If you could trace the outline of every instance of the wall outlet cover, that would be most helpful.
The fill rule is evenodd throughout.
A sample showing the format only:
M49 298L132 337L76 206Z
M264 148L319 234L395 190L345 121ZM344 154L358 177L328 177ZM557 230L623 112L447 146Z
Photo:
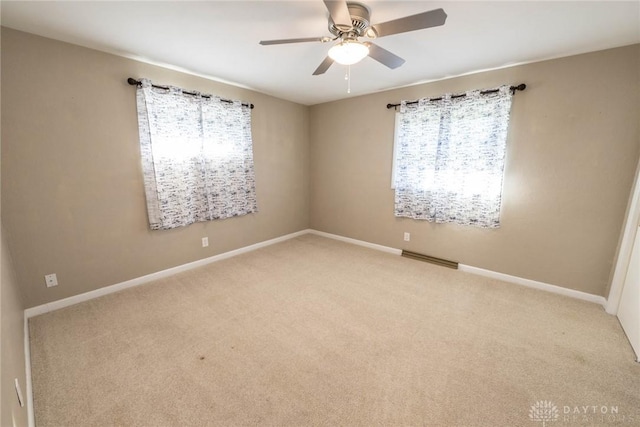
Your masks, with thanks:
M45 275L45 282L47 287L51 287L59 285L58 284L57 278L56 274L47 274L49 275Z
M18 400L19 403L21 407L24 407L24 401L21 389L17 378L15 378L15 388Z

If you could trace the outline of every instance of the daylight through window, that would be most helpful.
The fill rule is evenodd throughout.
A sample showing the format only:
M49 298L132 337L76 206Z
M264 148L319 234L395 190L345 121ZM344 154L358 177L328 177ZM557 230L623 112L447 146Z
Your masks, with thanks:
M167 90L155 87L147 80L143 80L137 91L137 102L142 164L150 229L169 229L197 222L243 215L257 211L251 130L251 108L237 101L226 102L216 97L205 97L183 93L179 88L171 87Z
M420 99L417 104L409 105L404 100L396 117L396 130L394 147L393 186L395 190L395 215L443 223L447 222L491 228L499 227L506 142L512 93L508 86L502 86L495 92L483 94L478 91L469 92L463 97L444 96L439 100Z

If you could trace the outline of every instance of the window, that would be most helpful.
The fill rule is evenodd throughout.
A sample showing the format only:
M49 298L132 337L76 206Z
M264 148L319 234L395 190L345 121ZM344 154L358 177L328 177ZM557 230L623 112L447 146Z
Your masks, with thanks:
M477 91L469 92L464 96L446 95L437 100L421 99L415 104L402 103L400 111L396 116L396 131L394 149L393 186L395 190L395 215L443 223L450 222L489 228L499 227L507 131L512 93L507 85L496 90L484 92Z
M257 211L251 132L251 108L237 101L229 102L216 97L204 97L197 93L188 94L175 87L165 89L153 86L149 80L143 80L137 91L137 102L142 164L149 222L151 229L169 229L193 223L248 214Z

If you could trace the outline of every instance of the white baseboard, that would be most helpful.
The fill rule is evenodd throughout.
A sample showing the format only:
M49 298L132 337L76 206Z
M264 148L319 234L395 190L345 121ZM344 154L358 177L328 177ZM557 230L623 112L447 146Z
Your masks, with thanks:
M156 280L235 256L288 240L306 234L312 234L396 255L400 255L403 250L312 229L306 229L300 231L206 258L136 278L130 280L34 307L25 310L25 319L66 307ZM516 284L600 304L607 305L604 297L545 283L467 265L459 264L459 270Z
M25 319L67 307L96 298L150 282L215 262L275 244L306 234L312 234L337 240L397 255L401 255L401 250L346 237L310 229L306 229L241 248L196 261L163 270L122 282L59 300L26 309L25 314Z
M27 319L35 316L53 311L96 298L153 281L215 262L249 252L284 241L309 233L311 231L307 229L289 234L241 248L206 258L136 278L130 280L66 298L37 306L25 310L25 316Z
M24 334L23 338L24 342L25 367L26 395L27 419L29 427L35 427L35 422L34 405L32 387L32 373L31 368L30 345L29 335L28 320L25 312L24 321Z
M506 282L553 293L595 303L605 306L607 301L603 296L595 295L571 289L506 274L492 271L462 264L458 264L458 270L474 274L496 279ZM310 229L309 233L353 244L370 248L397 255L401 254L402 250L342 236Z
M308 233L345 242L373 249L384 252L390 253L396 255L401 255L402 250L359 240L338 235L324 232L312 229L308 229Z
M605 306L606 304L606 299L602 296L595 295L567 288L549 284L506 274L483 269L467 265L459 264L459 270L470 273L496 279L507 282L527 287L545 291L570 297L595 303Z

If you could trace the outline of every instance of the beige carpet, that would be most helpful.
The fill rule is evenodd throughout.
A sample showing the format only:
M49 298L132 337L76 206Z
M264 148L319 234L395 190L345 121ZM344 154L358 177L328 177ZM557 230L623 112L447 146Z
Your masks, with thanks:
M319 425L542 426L542 422L530 419L530 408L538 401L550 401L557 411L557 421L545 425L640 425L640 369L615 317L609 316L597 305L472 275L311 235L304 236L152 283L34 318L30 322L32 371L37 426L158 426L247 425L288 426Z

